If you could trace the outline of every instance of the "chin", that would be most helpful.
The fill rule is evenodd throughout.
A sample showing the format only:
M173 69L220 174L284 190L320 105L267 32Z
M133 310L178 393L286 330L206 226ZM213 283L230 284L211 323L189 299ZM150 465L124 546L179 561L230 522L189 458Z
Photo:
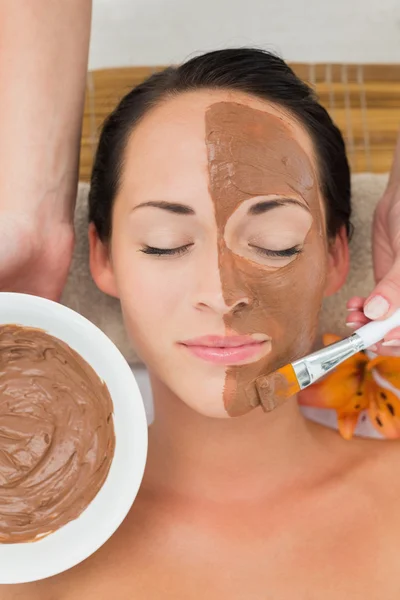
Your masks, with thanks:
M252 411L254 407L244 404L242 412L233 415L228 412L225 399L227 382L225 368L208 368L206 372L195 369L179 361L162 361L160 357L151 357L142 355L142 360L146 365L150 375L153 391L157 395L160 402L162 402L164 393L166 401L171 394L184 406L204 417L220 419L230 419L247 414Z
M192 398L190 403L184 402L188 407L204 417L220 419L229 419L233 418L227 413L222 397L219 401L217 400L210 402L205 405L204 402L194 403Z
M172 369L167 373L158 373L158 380L184 405L188 408L205 417L223 419L227 419L231 418L226 409L224 402L224 391L225 377L223 373L208 377L200 376L189 369ZM173 372L185 373L178 379L169 375Z
M234 415L229 413L228 408L224 399L225 393L223 384L213 385L210 381L208 386L200 383L191 387L179 385L180 386L170 386L171 390L179 400L185 404L188 408L205 417L220 419L232 419L247 414L254 409L250 406L244 406L241 412Z

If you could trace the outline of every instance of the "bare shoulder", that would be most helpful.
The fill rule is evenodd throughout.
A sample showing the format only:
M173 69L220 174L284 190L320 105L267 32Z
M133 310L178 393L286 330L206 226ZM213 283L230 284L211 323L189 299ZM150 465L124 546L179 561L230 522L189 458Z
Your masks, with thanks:
M400 440L368 440L371 451L371 460L373 471L381 481L381 484L389 484L391 488L396 488L400 491Z
M398 509L400 501L400 440L358 439L348 443L354 446L350 455L355 458L349 473L356 486L365 496L371 500L372 504L381 507L382 512L395 510L399 515L398 522L400 528L400 513Z
M378 472L384 477L386 473L391 475L391 479L394 477L396 472L400 475L400 440L389 440L367 439L364 438L359 441L359 449L365 449L365 457L364 466L367 468L372 468L374 472ZM399 481L400 484L400 477L396 477Z
M46 600L47 596L40 596L38 593L36 584L25 584L23 585L0 585L0 600L39 600L41 597L41 600Z
M344 485L352 484L351 486L365 491L366 495L377 493L393 495L397 494L400 501L400 440L384 440L369 438L354 437L351 441L345 441L335 430L328 430L324 427L320 427L318 433L328 454L335 457L333 470L334 480L340 479Z

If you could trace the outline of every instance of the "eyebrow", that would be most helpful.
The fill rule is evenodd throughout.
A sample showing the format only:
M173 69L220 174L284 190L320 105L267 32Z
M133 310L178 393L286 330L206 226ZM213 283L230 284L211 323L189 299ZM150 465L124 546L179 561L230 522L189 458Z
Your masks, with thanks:
M131 212L141 208L148 207L153 207L161 209L175 214L186 215L194 215L195 211L190 207L186 205L178 203L174 203L166 201L149 201L140 204L134 207Z
M257 215L262 214L274 208L285 205L289 204L293 204L301 207L309 212L308 207L303 203L298 200L294 199L289 199L283 198L281 199L267 200L261 201L251 206L248 211L248 215Z

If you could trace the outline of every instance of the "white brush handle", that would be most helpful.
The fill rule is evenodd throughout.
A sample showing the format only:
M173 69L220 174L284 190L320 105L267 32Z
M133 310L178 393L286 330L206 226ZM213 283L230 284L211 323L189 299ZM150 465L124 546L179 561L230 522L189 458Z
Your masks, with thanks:
M359 329L355 332L362 340L365 348L366 348L382 340L388 332L396 327L400 326L400 308L387 319L380 321L374 321L367 324Z

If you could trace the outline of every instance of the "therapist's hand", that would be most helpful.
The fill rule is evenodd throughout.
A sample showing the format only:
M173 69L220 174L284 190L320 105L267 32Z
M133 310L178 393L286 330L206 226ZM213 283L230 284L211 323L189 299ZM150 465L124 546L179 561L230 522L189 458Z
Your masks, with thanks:
M400 308L400 135L399 137L389 181L386 191L378 204L374 215L372 244L375 280L377 283L375 288L367 299L355 297L350 300L347 305L349 312L347 324L355 323L354 329L372 320L388 317L395 310ZM385 340L377 345L376 351L380 354L385 355L400 356L400 326L385 336Z
M92 0L55 1L51 0L0 0L0 277L0 291L17 291L59 300L68 273L73 247L73 219L79 170L79 155L88 61Z
M22 213L0 210L0 291L10 291L34 294L58 301L61 295L67 277L72 255L74 236L72 224L51 222L39 221Z

